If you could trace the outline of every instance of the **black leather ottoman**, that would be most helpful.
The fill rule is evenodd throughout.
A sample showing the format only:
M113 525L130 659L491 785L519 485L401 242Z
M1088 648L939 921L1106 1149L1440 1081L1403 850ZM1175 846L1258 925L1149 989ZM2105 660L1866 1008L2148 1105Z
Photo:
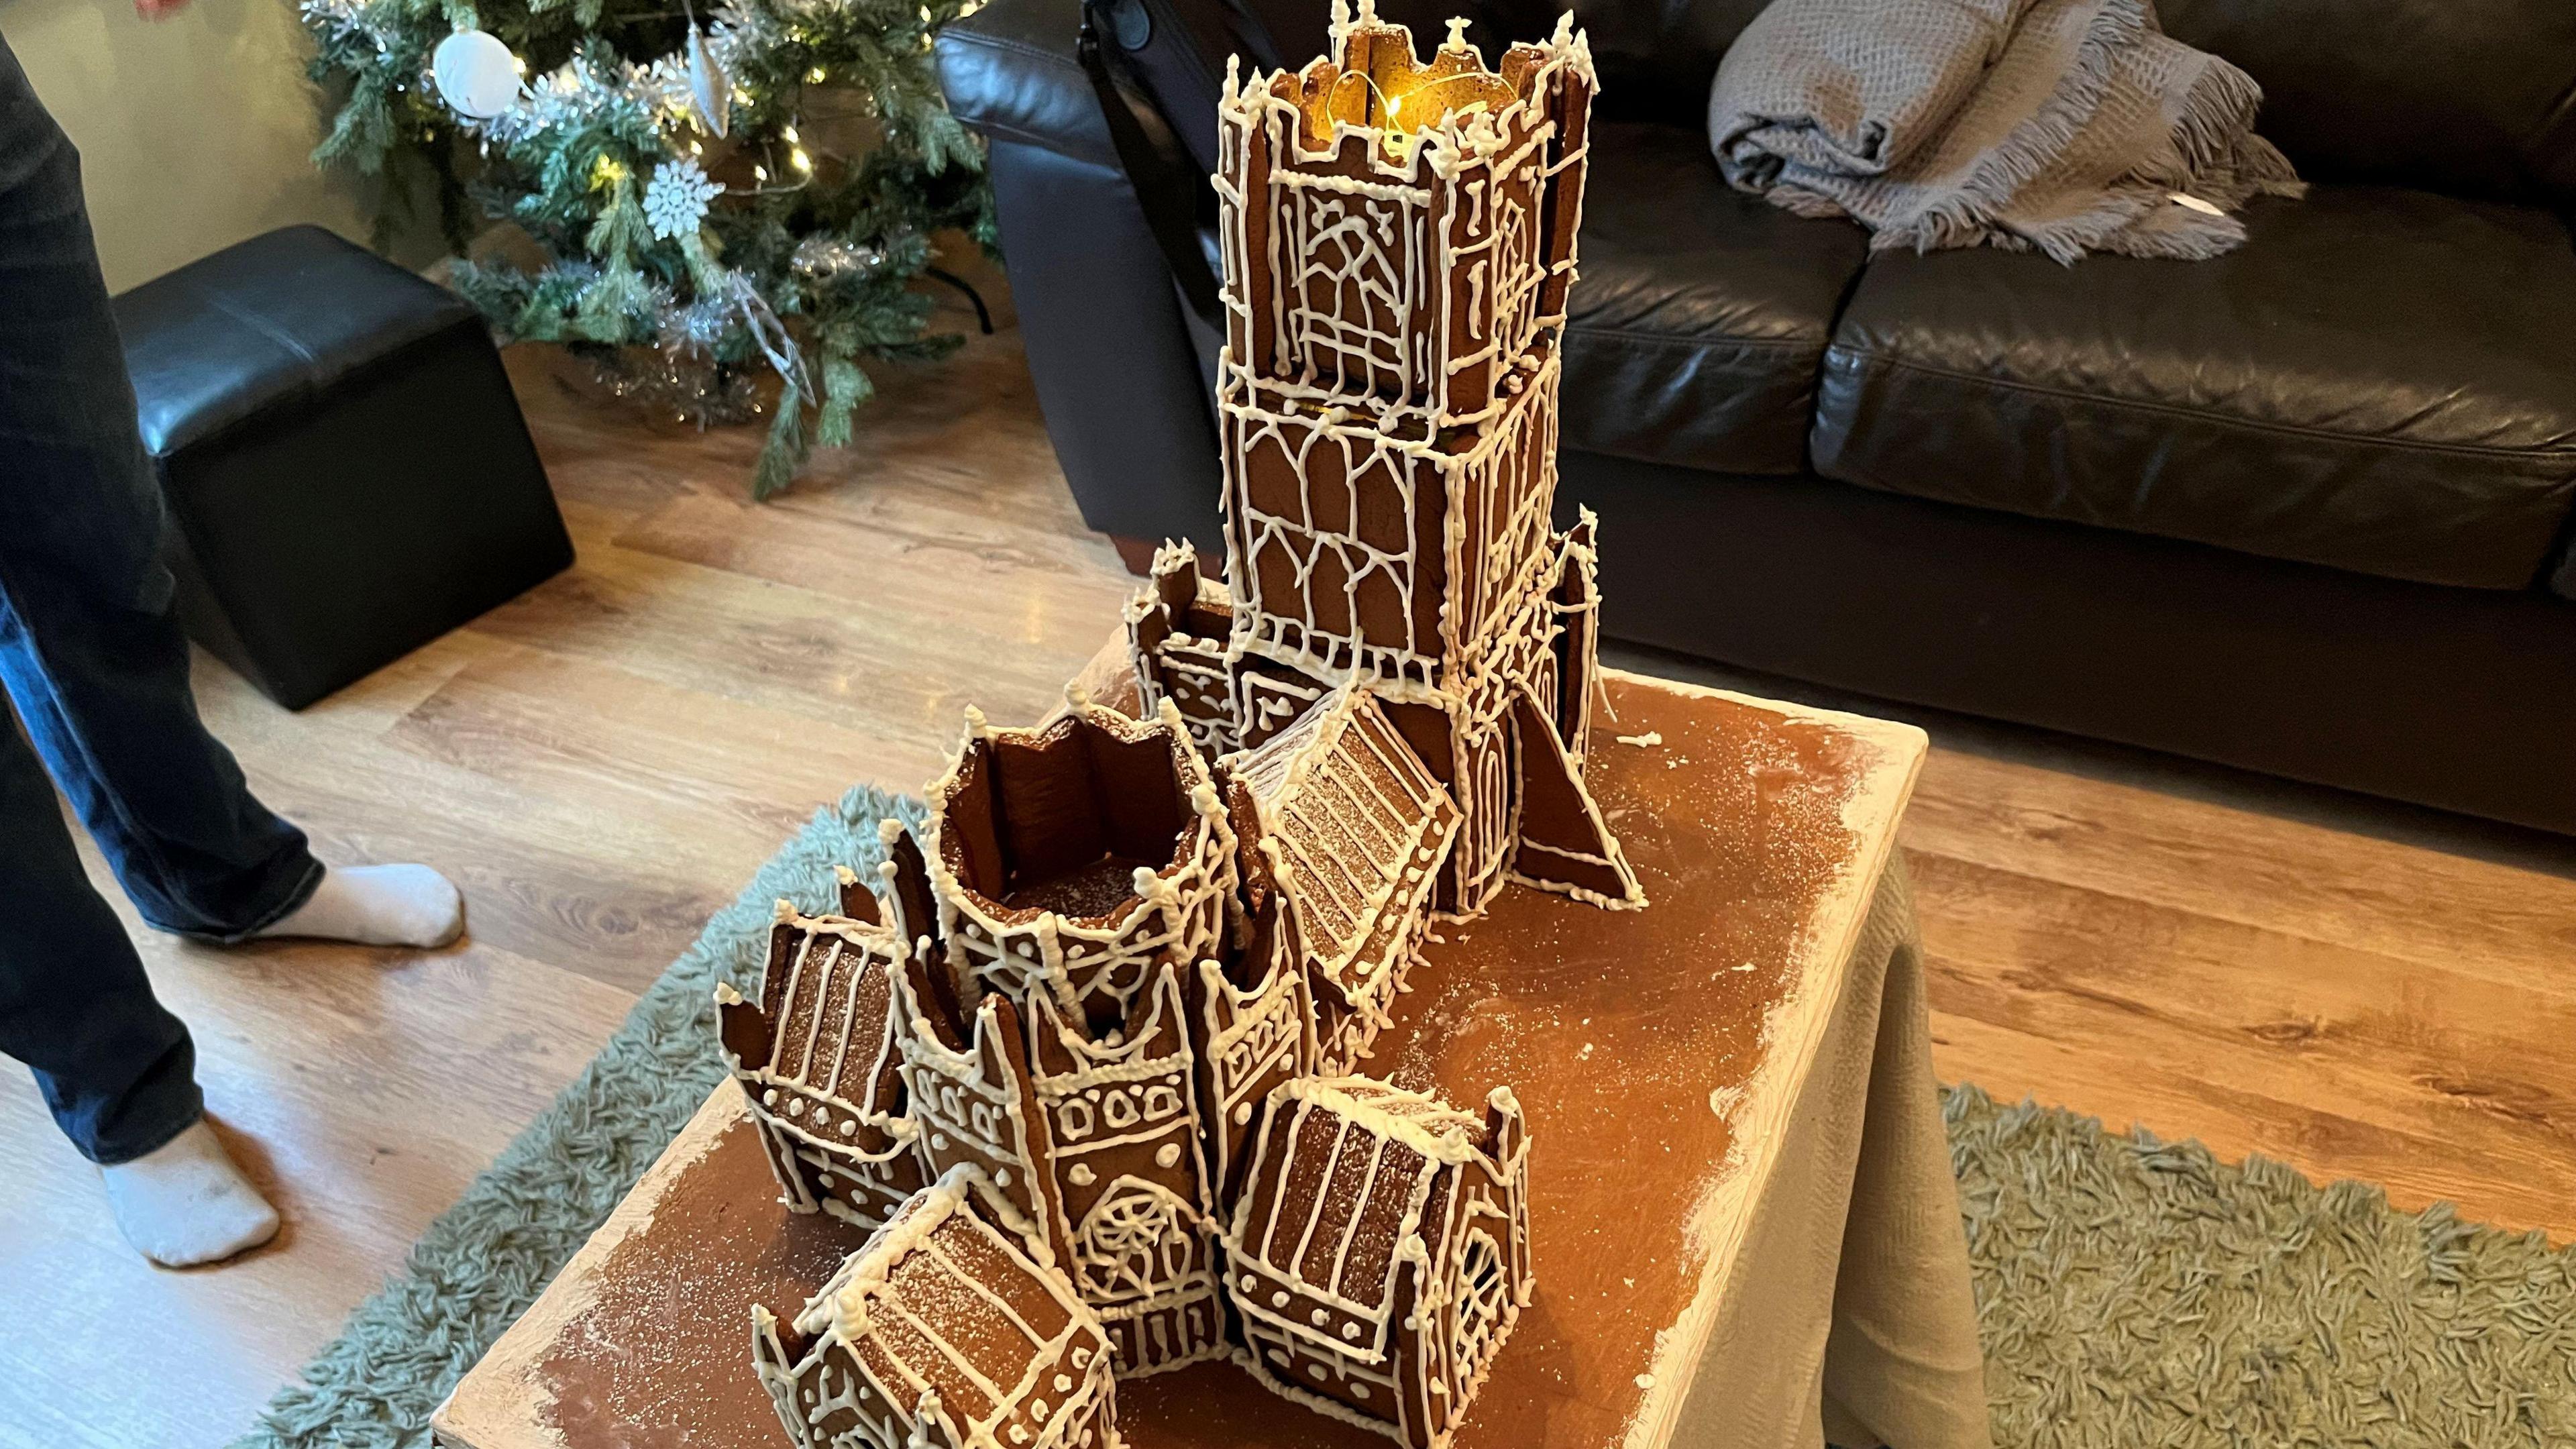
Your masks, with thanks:
M284 707L301 708L569 566L573 548L493 344L478 314L454 295L317 227L289 227L249 240L125 293L115 301L146 447L156 461L177 530L173 555L181 617L191 635Z

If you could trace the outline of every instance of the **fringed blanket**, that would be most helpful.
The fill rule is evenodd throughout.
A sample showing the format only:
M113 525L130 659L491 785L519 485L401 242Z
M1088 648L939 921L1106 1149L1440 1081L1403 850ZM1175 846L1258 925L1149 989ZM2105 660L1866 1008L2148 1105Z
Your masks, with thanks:
M2065 264L2096 251L2198 260L2232 250L2245 234L2233 211L2255 194L2298 195L2303 189L2287 159L2251 129L2262 91L2243 70L2163 35L2151 0L1773 0L1727 52L1712 89L1709 118L1712 147L1729 182L1801 215L1850 216L1873 230L1873 250L1987 245L2040 251Z

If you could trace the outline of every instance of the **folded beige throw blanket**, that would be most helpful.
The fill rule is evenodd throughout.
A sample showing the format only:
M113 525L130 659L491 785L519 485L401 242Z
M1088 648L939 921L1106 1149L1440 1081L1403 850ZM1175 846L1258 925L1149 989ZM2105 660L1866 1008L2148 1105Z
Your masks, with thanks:
M2262 91L2242 69L2164 36L2150 0L1773 0L1726 53L1711 92L1709 122L1712 147L1729 182L1801 215L1850 216L1873 230L1873 250L1987 245L2040 251L2065 264L2096 251L2199 260L2233 249L2245 234L2233 211L2255 194L2298 195L2303 189L2286 157L2251 130Z

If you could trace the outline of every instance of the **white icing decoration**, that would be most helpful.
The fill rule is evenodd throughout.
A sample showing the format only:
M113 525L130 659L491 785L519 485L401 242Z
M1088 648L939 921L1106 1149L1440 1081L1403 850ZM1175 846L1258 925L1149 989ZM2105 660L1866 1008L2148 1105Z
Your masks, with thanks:
M793 1321L797 1333L814 1340L800 1359L788 1361L775 1317L754 1307L754 1364L792 1441L802 1449L831 1449L818 1426L843 1412L881 1423L886 1412L897 1415L886 1442L951 1444L976 1449L1029 1441L1026 1420L1048 1426L1051 1405L1032 1391L1050 1373L1066 1394L1052 1405L1052 1443L1076 1442L1111 1413L1110 1369L1088 1346L1106 1341L1102 1323L1059 1276L1024 1256L1022 1247L972 1212L959 1212L969 1193L989 1202L990 1187L972 1166L960 1166L917 1194L859 1252L853 1253ZM852 1371L858 1345L874 1338L873 1354L923 1382L904 1354L925 1341L944 1373L963 1372L987 1407L973 1419L951 1414L935 1391L881 1393ZM1060 1330L1042 1335L1013 1304L1021 1290L975 1277L963 1265L997 1258L1055 1301L1064 1321ZM937 1306L954 1298L980 1299L985 1320L1009 1325L1016 1343L981 1335L970 1343L948 1340ZM902 1291L893 1288L894 1269L917 1257L927 1265L906 1269ZM981 1239L984 1249L959 1257L960 1237ZM877 1339L878 1323L900 1324L901 1335Z
M1395 1354L1411 1355L1427 1390L1452 1405L1469 1401L1530 1295L1526 1269L1504 1245L1525 1239L1527 1138L1517 1100L1505 1087L1487 1094L1500 1129L1424 1095L1363 1078L1301 1078L1273 1090L1271 1121L1248 1166L1248 1188L1222 1238L1229 1256L1283 1278L1336 1308L1288 1318L1289 1292L1273 1292L1267 1306L1233 1295L1252 1351L1241 1358L1267 1385L1315 1409L1406 1440L1410 1400L1397 1390ZM1376 1301L1350 1302L1344 1276L1363 1216L1382 1234L1390 1208L1402 1210L1393 1226L1395 1270L1375 1280ZM1297 1220L1284 1219L1288 1165L1271 1159L1272 1143L1296 1143L1300 1158L1329 1179L1349 1181L1350 1165L1365 1164L1351 1193L1306 1194ZM1301 1361L1304 1379L1337 1382L1346 1399L1322 1399L1271 1374ZM1375 1418L1352 1409L1363 1386L1386 1389L1384 1414ZM1414 1283L1419 1311L1394 1324L1393 1301L1402 1282ZM1401 1144L1408 1167L1389 1171L1388 1147ZM1434 1200L1453 1205L1448 1217L1425 1217Z

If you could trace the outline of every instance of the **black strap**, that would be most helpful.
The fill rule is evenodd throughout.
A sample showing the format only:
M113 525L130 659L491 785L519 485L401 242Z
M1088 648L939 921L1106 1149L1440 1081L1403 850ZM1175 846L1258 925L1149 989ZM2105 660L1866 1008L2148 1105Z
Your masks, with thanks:
M1200 228L1214 220L1214 192L1166 121L1137 86L1121 84L1111 75L1110 48L1101 44L1095 24L1095 0L1086 0L1077 48L1079 58L1098 95L1113 146L1133 186L1147 222L1189 306L1212 330L1225 330L1218 282L1200 243Z

